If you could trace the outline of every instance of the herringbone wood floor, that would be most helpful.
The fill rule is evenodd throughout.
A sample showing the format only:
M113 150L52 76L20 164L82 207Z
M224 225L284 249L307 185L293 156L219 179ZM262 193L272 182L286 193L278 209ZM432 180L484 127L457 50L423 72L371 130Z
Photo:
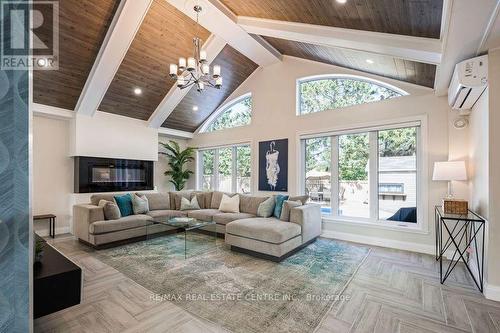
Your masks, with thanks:
M350 332L410 333L423 332L500 332L500 303L487 300L472 287L472 281L463 267L458 265L444 286L439 283L437 264L432 256L374 247L344 291L346 299L336 302L317 329L317 333ZM169 302L159 303L150 299L150 292L94 257L91 250L75 241L55 240L55 246L82 267L84 272L83 302L79 305L35 320L35 332L220 332L225 330L210 322L198 318Z

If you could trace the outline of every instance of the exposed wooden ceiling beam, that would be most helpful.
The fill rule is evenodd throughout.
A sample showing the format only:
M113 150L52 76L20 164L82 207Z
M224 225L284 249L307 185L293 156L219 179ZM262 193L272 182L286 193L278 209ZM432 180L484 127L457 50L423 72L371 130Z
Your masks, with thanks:
M438 96L443 96L447 94L449 84L456 64L462 61L477 55L490 23L492 15L496 15L495 9L499 0L470 1L468 0L448 0L448 22L444 23L447 27L445 34L442 38L444 41L444 51L441 65L437 67L435 86L435 91Z
M267 44L251 36L241 27L236 23L237 19L234 13L233 13L218 0L198 0L203 9L199 19L200 24L217 36L225 40L228 44L260 66L264 67L277 62L281 60L281 54ZM195 2L182 0L168 0L169 3L196 21L196 16L194 10L190 6Z
M193 86L181 90L174 84L165 96L151 116L148 121L150 127L155 128L160 128L160 127L176 107L187 94ZM207 58L208 64L212 62L222 50L225 47L226 43L223 39L211 34L209 39L204 43L203 49L207 51Z
M78 114L93 116L100 104L104 96L131 44L149 9L153 0L121 0L121 1L97 56L78 101L75 110Z
M350 49L395 57L408 60L432 64L439 64L441 61L441 52L442 48L441 41L437 39L417 37L350 29L274 20L240 16L237 21L239 25L249 33L259 35L330 47Z

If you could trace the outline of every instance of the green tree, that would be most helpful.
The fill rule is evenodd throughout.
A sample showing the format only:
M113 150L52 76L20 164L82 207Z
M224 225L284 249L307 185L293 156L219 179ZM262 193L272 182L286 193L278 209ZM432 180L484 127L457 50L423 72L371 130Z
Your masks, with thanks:
M247 97L241 101L231 106L223 112L219 117L214 120L212 124L208 127L207 132L211 132L223 129L241 126L250 124L251 120L252 106L252 97Z
M170 170L165 171L163 174L170 177L170 182L175 186L175 190L179 191L183 189L187 180L193 172L189 170L185 170L184 167L187 163L194 160L193 156L195 152L195 148L191 147L181 150L179 144L176 142L171 140L167 143L160 142L160 144L166 151L160 151L159 154L164 155L168 158L168 163Z
M369 156L369 136L367 132L363 134L345 135L339 136L339 176L341 180L347 180L349 181L360 180L364 181L368 179L367 167Z
M416 128L412 127L406 128L378 131L379 152L379 156L383 157L400 156L412 156L416 154Z
M339 108L382 100L401 96L401 94L392 90L366 81L347 79L321 79L319 80L308 81L300 83L300 110L302 114L310 113Z

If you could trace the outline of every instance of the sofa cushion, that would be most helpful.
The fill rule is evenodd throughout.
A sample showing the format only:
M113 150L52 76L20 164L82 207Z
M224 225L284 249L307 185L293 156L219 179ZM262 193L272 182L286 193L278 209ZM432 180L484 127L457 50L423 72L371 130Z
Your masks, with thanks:
M132 201L133 213L137 215L138 214L146 214L149 210L149 202L146 196L142 195L134 194L132 194Z
M93 194L92 196L91 194L90 200L92 205L98 206L100 201L103 200L115 202L114 198L114 194Z
M301 228L298 224L281 221L275 218L250 218L248 219L242 219L231 222L226 225L226 234L228 234L257 240L275 244L279 244L284 242L301 234Z
M224 193L220 204L219 210L223 212L234 213L239 213L239 199L239 195L235 195L231 197L225 194Z
M214 191L213 193L212 191L212 196L210 208L213 209L219 209L223 194L225 194L231 197L237 194L231 193L230 193L218 191Z
M273 196L260 203L257 210L257 216L266 218L272 216L274 212L275 202L275 197Z
M170 207L171 209L180 210L181 204L181 200L183 197L189 200L191 200L194 191L190 190L185 190L187 191L183 191L171 192L169 193L170 197Z
M213 191L205 192L199 191L194 193L197 199L200 209L210 209L211 207L211 203Z
M264 197L245 195L239 194L240 200L240 212L247 213L255 215L257 215L257 211L260 204L268 199L270 197Z
M132 197L131 194L126 194L124 195L116 195L114 198L120 210L121 216L124 217L134 214L133 209L132 201Z
M299 196L290 196L288 199L288 200L293 201L301 201L301 202L304 206L307 202L309 198L309 196L307 195L303 195Z
M100 205L98 206L103 208L104 216L106 220L115 220L121 218L121 214L119 209L117 205L114 201L100 200L99 204Z
M183 211L173 210L153 210L155 211L150 211L146 214L149 216L153 218L164 217L186 217L187 215L187 213Z
M197 219L203 221L207 221L211 222L213 219L214 215L222 213L217 209L201 209L199 210L195 210L187 212L188 216L189 217Z
M181 211L192 210L199 210L200 208L199 203L198 205L197 197L195 196L193 196L191 200L190 202L190 200L183 197L181 199L181 204L180 209Z
M281 212L283 204L285 200L288 200L289 195L276 195L275 200L275 204L273 216L279 219L281 215Z
M150 223L151 217L147 215L132 215L120 218L116 220L100 221L94 222L89 225L89 233L94 234L99 234L134 228L141 227L146 225Z
M292 209L292 208L300 206L302 206L302 202L300 200L294 201L289 200L285 200L283 205L280 217L280 220L287 222L291 221L290 220L290 213Z
M149 209L152 210L169 210L170 208L170 198L169 193L145 193L147 194L143 194L147 197L149 204Z
M230 222L241 219L255 218L255 215L246 213L220 213L215 215L214 214L213 221L217 223L217 224L221 224L225 225Z

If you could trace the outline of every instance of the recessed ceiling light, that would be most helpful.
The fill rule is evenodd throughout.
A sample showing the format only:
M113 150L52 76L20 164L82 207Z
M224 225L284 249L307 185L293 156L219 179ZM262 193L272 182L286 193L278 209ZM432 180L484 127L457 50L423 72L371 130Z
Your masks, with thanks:
M337 2L341 4L344 4L348 1L346 0L336 0Z
M198 111L199 110L198 106L193 106L192 109L194 111Z
M373 64L374 62L374 61L370 59L366 59L366 62L369 64Z
M134 90L134 94L139 95L143 94L142 93L142 89L140 88L135 88Z

